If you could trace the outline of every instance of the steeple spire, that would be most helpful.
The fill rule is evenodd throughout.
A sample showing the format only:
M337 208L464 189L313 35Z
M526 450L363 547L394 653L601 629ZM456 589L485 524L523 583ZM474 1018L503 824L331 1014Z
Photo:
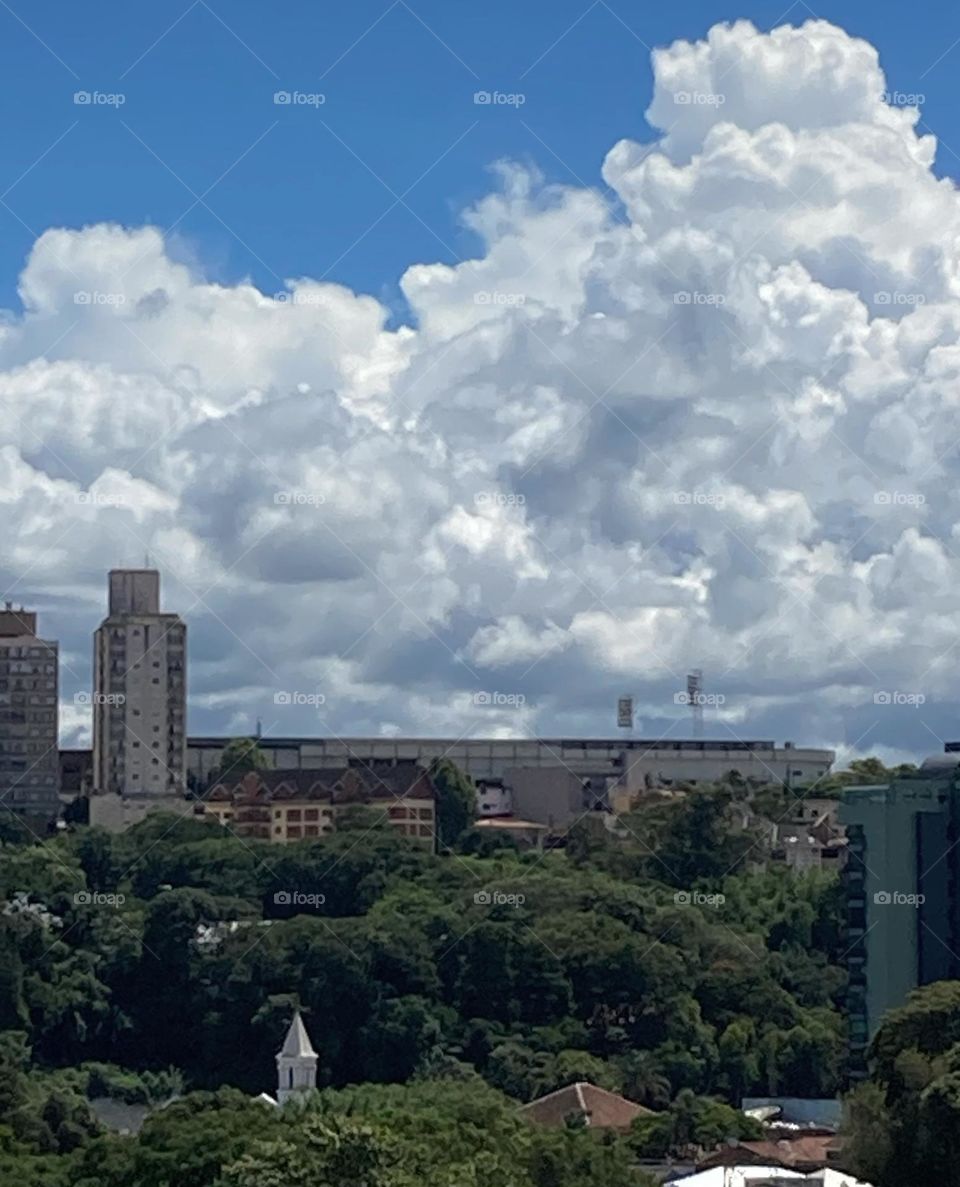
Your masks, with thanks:
M278 1071L278 1084L277 1101L282 1105L293 1096L299 1096L309 1092L316 1087L317 1056L298 1010L295 1013L282 1047L276 1058Z

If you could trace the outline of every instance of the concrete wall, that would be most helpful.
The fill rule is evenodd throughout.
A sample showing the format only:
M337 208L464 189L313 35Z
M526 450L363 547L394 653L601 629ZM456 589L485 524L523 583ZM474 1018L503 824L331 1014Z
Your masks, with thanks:
M94 651L94 786L97 791L124 794L168 795L184 790L186 762L185 710L186 666L186 627L176 615L137 615L106 619L96 633Z
M518 819L531 821L557 828L567 827L584 814L585 809L582 779L562 767L546 768L511 768L505 773L504 784L511 789L513 815Z
M53 821L59 813L58 694L58 643L26 634L0 636L0 796L5 806L18 814ZM25 611L4 612L7 628L16 629L18 623L36 625L36 615Z
M833 759L833 752L803 748L772 747L754 750L732 751L717 747L698 751L651 748L639 753L627 751L624 755L624 786L630 792L644 788L648 774L655 786L681 782L700 783L714 782L735 770L745 778L751 778L767 783L780 783L790 786L812 783L828 771Z
M733 769L767 782L811 783L829 770L834 758L833 751L806 748L778 747L767 741L738 746L708 741L649 742L638 739L544 739L338 738L265 738L260 742L270 767L285 768L327 769L345 766L351 759L385 761L414 760L426 765L432 758L447 757L476 780L503 778L508 769L536 767L568 769L590 780L598 790L615 781L632 767L638 782L647 769L675 781L712 781ZM216 766L225 740L196 738L188 743L188 771L201 784Z
M194 802L171 796L125 797L115 794L99 794L90 797L90 825L103 828L111 832L121 832L141 821L153 811L168 811L187 818L192 818L194 814Z

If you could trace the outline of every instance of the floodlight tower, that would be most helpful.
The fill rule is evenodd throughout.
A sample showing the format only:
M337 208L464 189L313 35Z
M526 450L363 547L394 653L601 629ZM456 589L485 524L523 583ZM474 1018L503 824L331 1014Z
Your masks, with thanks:
M694 669L687 676L687 695L688 703L691 709L693 725L693 738L701 738L703 733L703 674L701 669Z

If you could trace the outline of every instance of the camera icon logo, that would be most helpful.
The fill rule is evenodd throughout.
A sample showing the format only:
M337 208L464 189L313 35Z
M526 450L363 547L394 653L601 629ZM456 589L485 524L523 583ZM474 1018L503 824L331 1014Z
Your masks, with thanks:
M286 890L274 892L273 900L276 905L289 905L292 901L290 892Z
M677 891L674 895L674 903L677 905L689 905L691 901L691 897L689 891Z
M873 701L875 705L890 705L892 702L892 698L890 692L884 691L879 691L874 694Z
M687 305L691 304L691 293L688 291L679 291L674 294L674 305Z
M291 694L286 691L275 692L273 700L275 705L287 705L291 704L292 700Z
M491 902L491 895L489 891L485 890L482 890L475 893L473 897L475 904L482 905L489 905Z
M891 893L887 891L879 891L874 893L873 899L875 904L880 905L889 905L891 902Z
M89 905L92 901L92 897L89 891L80 891L75 893L74 898L74 903L78 905Z
M479 91L474 94L474 103L480 105L487 105L491 103L492 96L490 92L486 91Z
M74 105L90 105L92 97L90 92L86 91L79 91L74 93L73 98Z
M887 305L891 304L892 297L890 291L880 291L874 294L874 300L877 305Z
M292 96L291 92L285 91L274 92L273 101L275 105L289 105L292 101Z

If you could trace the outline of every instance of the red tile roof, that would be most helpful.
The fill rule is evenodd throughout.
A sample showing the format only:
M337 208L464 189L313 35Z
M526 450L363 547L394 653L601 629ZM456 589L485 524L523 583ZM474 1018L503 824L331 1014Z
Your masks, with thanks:
M705 1157L698 1165L698 1169L707 1169L711 1167L738 1164L771 1165L794 1170L814 1170L827 1166L829 1162L828 1151L837 1145L837 1135L818 1135L776 1140L741 1141L734 1145L728 1145Z
M554 1127L563 1127L569 1117L583 1117L588 1127L628 1130L636 1116L649 1115L649 1110L617 1094L610 1092L588 1082L577 1082L550 1093L521 1107L519 1112L529 1120L538 1124Z
M398 798L431 799L435 798L435 789L426 771L414 762L390 764L359 764L335 770L276 769L252 771L229 776L211 786L204 799L249 804L304 800L334 803L367 803L373 800L391 800Z

